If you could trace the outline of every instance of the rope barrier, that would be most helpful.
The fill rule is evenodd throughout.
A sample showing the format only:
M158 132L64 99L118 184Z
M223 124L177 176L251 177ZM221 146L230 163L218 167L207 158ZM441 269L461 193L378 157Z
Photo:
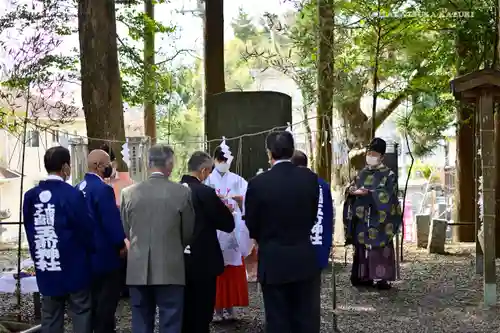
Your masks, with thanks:
M241 135L232 137L226 137L226 141L232 141L248 137L252 137L269 133L273 131L285 130L288 126L287 125L273 127L265 130L254 132L245 133ZM113 143L126 143L126 140L119 140L104 138L91 137L83 135L66 133L70 137L89 140L102 141ZM169 145L171 146L193 144L199 144L216 143L221 141L221 139L212 139L210 140L184 141L180 142L170 142ZM35 123L29 123L34 127L51 134L59 134L58 130L53 129L49 126L41 126ZM319 118L331 118L325 115L323 116L313 116L291 124L292 127L300 125ZM346 131L345 126L332 127L330 121L328 121L329 127L329 131L337 130L339 131ZM293 133L296 135L306 135L310 133L304 132L302 133ZM318 130L312 130L311 133L318 133ZM16 135L16 133L9 131L11 134ZM18 119L22 121L22 118Z

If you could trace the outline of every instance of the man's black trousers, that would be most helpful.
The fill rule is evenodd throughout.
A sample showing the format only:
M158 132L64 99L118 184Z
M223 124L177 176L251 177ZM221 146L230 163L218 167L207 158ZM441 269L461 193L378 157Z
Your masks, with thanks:
M318 274L312 278L295 282L280 284L262 284L262 289L264 301L266 320L266 333L320 333L320 315L321 308L320 301L321 279L321 273Z
M214 311L216 292L216 276L191 279L186 280L184 304L183 324L182 333L210 333L210 324L212 320Z
M122 277L123 273L121 267L108 273L100 275L95 278L92 288L92 295L93 333L115 333L115 316L117 307L119 302L122 289Z

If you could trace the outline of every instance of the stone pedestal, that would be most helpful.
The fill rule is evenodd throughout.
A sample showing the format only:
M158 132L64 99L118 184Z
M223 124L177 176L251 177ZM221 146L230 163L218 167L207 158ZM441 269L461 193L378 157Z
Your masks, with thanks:
M417 247L422 248L427 248L427 246L429 238L430 222L431 222L430 215L416 215L416 233Z
M447 221L444 219L433 219L430 226L430 230L428 244L427 248L429 253L434 253L441 254L445 253L445 245L446 237Z

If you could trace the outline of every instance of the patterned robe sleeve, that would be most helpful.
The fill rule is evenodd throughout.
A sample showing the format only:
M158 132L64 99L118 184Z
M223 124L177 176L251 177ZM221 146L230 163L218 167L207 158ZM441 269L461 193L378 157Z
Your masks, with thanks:
M373 201L378 212L379 232L385 233L388 242L390 242L399 228L402 222L401 210L397 194L397 185L396 176L391 170L387 175L383 175L378 186L372 193Z

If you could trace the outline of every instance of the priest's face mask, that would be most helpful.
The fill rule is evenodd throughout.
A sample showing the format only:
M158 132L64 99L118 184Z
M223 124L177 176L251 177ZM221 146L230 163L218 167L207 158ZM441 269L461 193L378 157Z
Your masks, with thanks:
M227 161L218 161L218 159L215 163L215 168L218 172L223 173L224 173L228 172L230 168L230 164L227 163Z
M96 173L104 179L106 179L110 178L113 172L113 169L111 161L110 162L109 158L106 160L104 160L100 162L96 163Z
M368 151L366 155L366 164L369 166L375 166L380 165L383 159L383 155L377 152L373 151Z

